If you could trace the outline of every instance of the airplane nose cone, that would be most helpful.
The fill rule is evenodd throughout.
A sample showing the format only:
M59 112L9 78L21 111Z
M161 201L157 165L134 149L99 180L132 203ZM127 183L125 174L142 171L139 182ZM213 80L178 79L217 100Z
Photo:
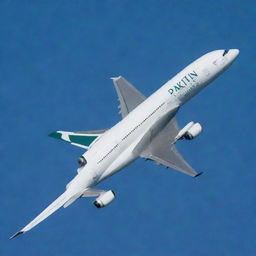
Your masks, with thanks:
M231 49L229 50L230 54L230 57L231 61L234 61L239 54L239 50L237 49Z

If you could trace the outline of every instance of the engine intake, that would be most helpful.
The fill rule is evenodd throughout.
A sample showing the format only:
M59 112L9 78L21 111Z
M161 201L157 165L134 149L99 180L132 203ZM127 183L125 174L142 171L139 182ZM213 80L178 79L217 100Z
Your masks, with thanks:
M93 203L97 208L101 208L106 206L112 202L115 198L115 194L114 191L110 190L108 191L107 191L102 194L97 198L96 199Z
M195 123L186 133L184 136L185 139L190 140L191 140L198 136L202 131L202 125L201 127L200 123Z
M178 140L184 139L191 140L198 136L202 131L202 127L200 123L195 123L192 121L185 126L185 127L181 129L175 138L175 143Z

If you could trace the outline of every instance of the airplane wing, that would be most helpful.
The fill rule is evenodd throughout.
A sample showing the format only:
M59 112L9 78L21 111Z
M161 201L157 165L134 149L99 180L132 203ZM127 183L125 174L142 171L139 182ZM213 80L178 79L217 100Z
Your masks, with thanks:
M22 229L14 234L9 238L11 239L15 237L28 231L37 225L53 213L63 206L65 208L71 204L76 200L81 197L96 197L100 195L105 192L107 191L103 190L98 190L89 188L83 191L83 192L70 195L71 194L67 191L66 191L61 195L52 203L41 213L33 220L27 225Z
M107 130L107 129L103 130L98 130L88 131L78 132L58 131L54 132L49 134L49 136L54 138L62 140L68 142L73 145L83 148L88 149L91 144Z
M81 196L82 197L97 197L101 195L101 194L106 192L106 190L101 190L89 188L86 190L85 190Z
M22 229L16 233L12 236L9 238L11 239L23 233L28 231L34 227L41 222L58 209L65 204L65 203L69 198L66 190L61 196L60 196L52 203L41 213L33 220L27 225Z
M123 77L119 76L120 77L116 77L112 78L114 85L118 95L118 98L120 102L120 112L123 118L129 114L129 112L130 112L143 102L146 98L143 94L142 94L131 84L125 79Z
M163 165L169 168L172 168L193 177L198 177L201 173L196 172L184 159L179 153L173 143L175 141L174 137L178 134L179 130L175 117L173 117L163 130L154 138L148 147L141 155L141 157L154 161L159 164Z

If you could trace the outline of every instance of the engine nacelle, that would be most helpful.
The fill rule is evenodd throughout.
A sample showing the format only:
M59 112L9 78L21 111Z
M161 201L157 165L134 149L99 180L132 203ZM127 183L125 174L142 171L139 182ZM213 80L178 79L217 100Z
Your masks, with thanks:
M185 127L181 129L175 138L175 141L179 140L184 138L184 136L187 132L194 124L194 122L192 121L188 123Z
M175 138L175 141L183 139L191 140L200 134L202 130L202 125L201 127L200 123L195 123L192 121L185 126L185 127L181 129Z
M104 207L112 202L115 198L115 194L112 190L108 190L110 191L107 191L102 194L97 198L96 199L93 203L97 208L101 208Z
M87 162L83 155L78 158L78 163L80 166L81 167L85 166L87 163Z
M200 123L195 123L187 132L184 136L185 139L190 140L191 140L198 136L202 131L202 125L201 127Z

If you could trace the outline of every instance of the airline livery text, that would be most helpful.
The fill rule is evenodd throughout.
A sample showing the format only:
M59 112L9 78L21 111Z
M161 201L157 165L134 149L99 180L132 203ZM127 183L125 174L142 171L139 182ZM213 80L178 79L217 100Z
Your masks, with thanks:
M172 86L168 91L171 95L183 89L184 88L185 88L193 82L195 82L195 78L199 75L194 71L191 72L186 75L177 83L175 84L177 85Z

